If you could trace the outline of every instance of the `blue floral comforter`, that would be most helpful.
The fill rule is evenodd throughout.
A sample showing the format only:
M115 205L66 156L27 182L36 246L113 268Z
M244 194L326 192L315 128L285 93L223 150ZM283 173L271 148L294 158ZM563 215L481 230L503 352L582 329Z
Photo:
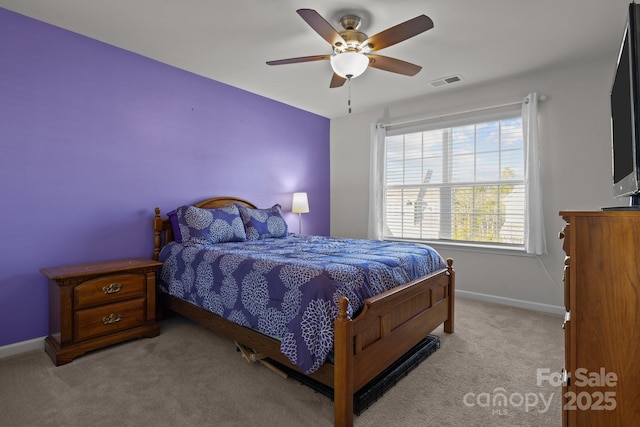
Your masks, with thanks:
M350 300L352 313L357 313L365 299L429 273L446 268L443 258L432 248L421 244L290 235L286 238L224 243L212 245L170 243L161 250L160 259L163 263L159 286L161 291L190 302L229 320L256 330L280 340L282 352L305 373L312 373L323 363L333 347L333 323L337 315L339 297L344 296Z

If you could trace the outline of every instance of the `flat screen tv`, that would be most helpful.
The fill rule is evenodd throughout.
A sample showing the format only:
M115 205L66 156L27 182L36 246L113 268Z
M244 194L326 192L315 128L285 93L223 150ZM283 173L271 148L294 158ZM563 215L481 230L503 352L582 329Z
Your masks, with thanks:
M640 181L639 177L640 167L640 92L639 65L640 51L640 29L638 28L640 16L640 6L633 3L629 6L628 18L618 55L615 75L611 90L611 130L612 152L612 169L614 197L629 197L629 208L640 208Z

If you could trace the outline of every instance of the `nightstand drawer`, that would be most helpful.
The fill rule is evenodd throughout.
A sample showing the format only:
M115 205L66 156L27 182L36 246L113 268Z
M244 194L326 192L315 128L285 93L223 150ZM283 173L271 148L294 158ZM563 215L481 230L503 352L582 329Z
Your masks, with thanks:
M139 274L118 274L114 275L104 276L89 280L75 287L74 291L75 309L99 305L107 304L128 299L133 297L144 296L146 279L145 275Z
M79 310L75 312L75 340L80 341L142 325L145 323L145 297L89 309Z

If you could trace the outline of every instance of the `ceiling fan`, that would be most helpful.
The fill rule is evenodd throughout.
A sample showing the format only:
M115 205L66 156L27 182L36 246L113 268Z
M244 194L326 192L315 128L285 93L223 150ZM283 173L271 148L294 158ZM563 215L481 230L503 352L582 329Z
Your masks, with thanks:
M311 9L300 9L296 12L322 37L332 46L333 54L307 56L271 61L267 61L267 65L280 65L323 60L330 60L334 73L329 87L334 88L342 86L346 81L359 76L370 66L382 70L409 76L417 74L422 67L402 60L371 53L393 45L408 39L434 27L433 21L425 15L421 15L385 30L370 37L358 30L361 23L361 18L354 15L343 16L339 21L343 29L340 33L317 12Z

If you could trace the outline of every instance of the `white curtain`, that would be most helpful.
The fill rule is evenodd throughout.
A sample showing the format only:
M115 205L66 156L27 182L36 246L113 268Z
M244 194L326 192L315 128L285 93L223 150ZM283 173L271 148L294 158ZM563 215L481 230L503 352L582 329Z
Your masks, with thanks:
M525 203L525 249L527 253L539 255L547 253L546 246L540 173L540 162L539 143L537 93L530 93L522 102L522 117L523 139L525 146L525 183L527 199Z
M383 196L384 180L384 168L383 163L385 152L385 128L380 124L371 124L370 162L369 193L368 239L378 240L383 238L383 208L384 200Z

